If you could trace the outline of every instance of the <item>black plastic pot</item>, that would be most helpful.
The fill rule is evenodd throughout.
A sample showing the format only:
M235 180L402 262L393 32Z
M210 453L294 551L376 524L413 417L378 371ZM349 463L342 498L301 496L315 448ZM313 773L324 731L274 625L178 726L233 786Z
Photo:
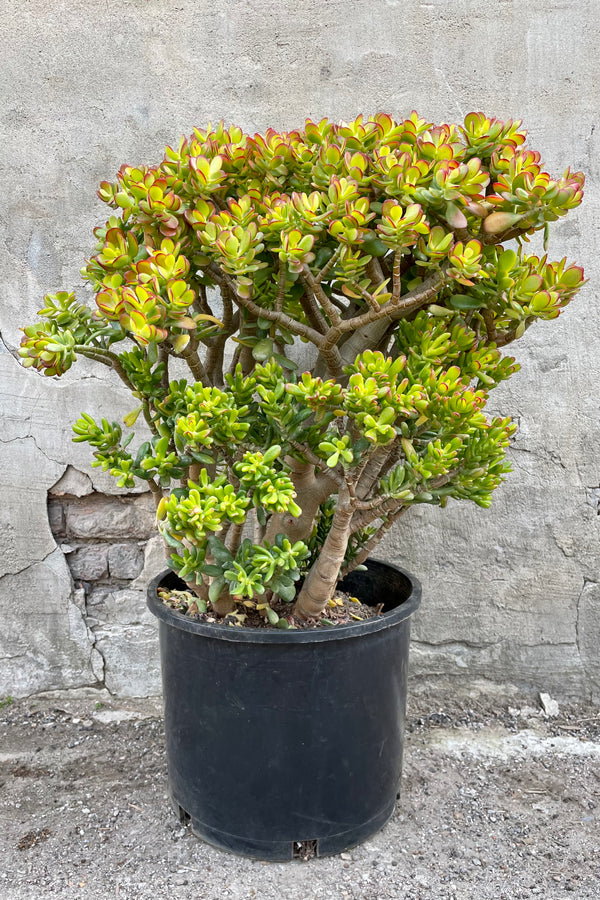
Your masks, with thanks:
M174 573L165 573L150 582L147 606L159 620L168 770L171 795L183 822L190 820L194 833L214 845L243 855L269 860L285 860L298 856L335 854L369 837L385 824L394 810L401 774L410 624L409 619L420 603L421 588L416 579L396 566L369 559L367 572L351 573L343 587L368 604L384 603L384 615L355 624L295 632L205 624L188 619L165 606L157 596L157 588L181 585Z

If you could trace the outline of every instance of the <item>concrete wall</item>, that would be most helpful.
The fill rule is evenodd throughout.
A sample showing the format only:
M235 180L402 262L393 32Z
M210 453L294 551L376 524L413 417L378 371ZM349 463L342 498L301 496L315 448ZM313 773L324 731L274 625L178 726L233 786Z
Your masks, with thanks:
M0 695L104 683L117 695L157 692L156 637L144 611L143 584L162 563L154 541L141 557L147 526L144 498L122 501L109 481L90 468L87 448L70 442L70 423L83 411L110 415L129 406L119 386L91 363L55 382L22 370L14 357L20 325L32 319L45 292L74 287L83 258L92 247L91 228L106 217L94 190L124 163L156 162L167 142L221 116L250 130L295 127L307 116L340 119L384 109L399 117L414 109L434 121L455 121L471 110L523 118L551 173L570 165L588 173L586 204L554 229L550 251L585 264L590 283L560 321L532 328L518 349L522 372L496 392L496 409L519 418L520 428L512 456L515 471L488 512L458 504L443 512L423 507L400 523L382 552L418 572L424 583L424 602L416 622L413 667L416 682L514 686L600 700L600 581L598 561L600 462L598 318L596 308L600 227L599 167L599 29L596 0L181 0L177 4L145 0L55 0L18 0L6 6L0 27L3 62L1 75L3 221L0 248L0 609ZM105 542L112 538L119 547L110 558Z

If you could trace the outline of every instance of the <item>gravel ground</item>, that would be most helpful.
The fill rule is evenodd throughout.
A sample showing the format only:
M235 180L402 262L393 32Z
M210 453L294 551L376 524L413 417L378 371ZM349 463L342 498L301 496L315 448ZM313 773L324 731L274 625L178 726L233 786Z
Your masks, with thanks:
M600 896L600 712L597 708L565 707L555 717L512 697L509 704L424 696L410 702L402 798L390 823L370 841L336 857L279 864L240 859L204 844L178 823L168 804L160 706L152 701L98 702L94 697L62 695L7 703L0 710L0 897L5 900L44 900L48 898L97 898L195 900L316 900L322 898L361 900L493 900L525 898L597 900Z

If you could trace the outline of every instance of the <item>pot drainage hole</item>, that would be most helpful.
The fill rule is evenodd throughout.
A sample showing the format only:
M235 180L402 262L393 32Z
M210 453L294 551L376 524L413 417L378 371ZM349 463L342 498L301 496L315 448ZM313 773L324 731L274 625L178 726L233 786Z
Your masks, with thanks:
M306 861L315 857L318 856L318 840L307 840L305 841L293 842L292 857L294 859L298 859Z

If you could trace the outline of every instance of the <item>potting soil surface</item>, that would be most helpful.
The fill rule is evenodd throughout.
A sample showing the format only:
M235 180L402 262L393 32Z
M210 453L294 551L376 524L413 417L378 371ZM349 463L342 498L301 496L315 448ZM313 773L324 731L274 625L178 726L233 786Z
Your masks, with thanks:
M459 699L424 693L412 698L408 712L402 797L389 824L367 842L335 857L270 864L226 854L197 839L175 816L168 802L160 701L116 701L105 695L83 692L1 702L0 715L0 899L5 900L44 900L50 898L209 900L385 900L520 900L524 898L600 900L600 709L579 705L544 708L530 697ZM242 760L239 772L229 772L230 778L244 778Z

